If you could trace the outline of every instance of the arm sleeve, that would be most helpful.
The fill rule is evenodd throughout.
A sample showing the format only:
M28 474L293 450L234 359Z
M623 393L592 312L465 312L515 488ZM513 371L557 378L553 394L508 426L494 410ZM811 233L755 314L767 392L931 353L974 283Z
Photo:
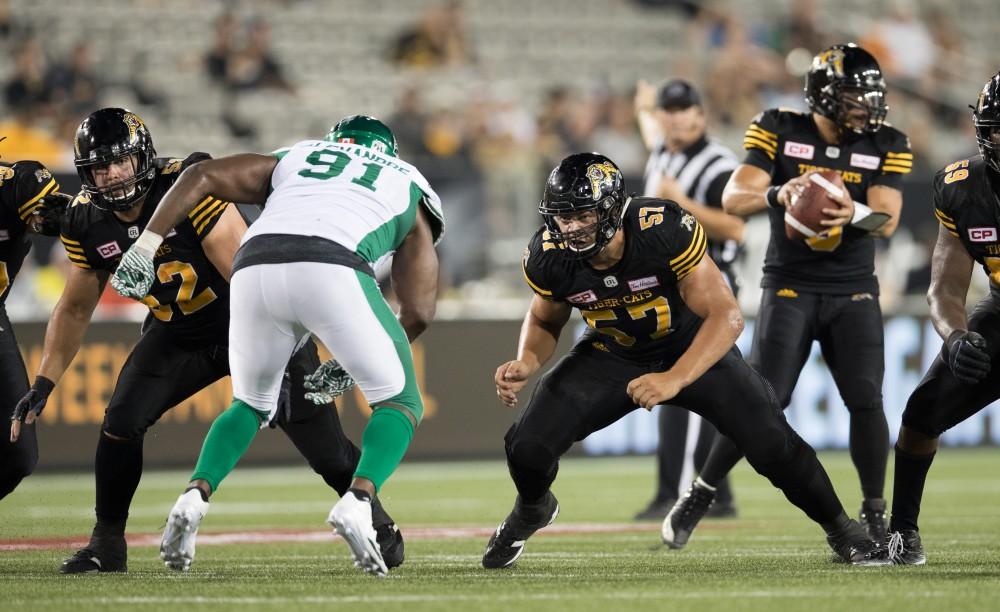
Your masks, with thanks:
M934 177L932 183L932 194L934 214L938 222L950 233L955 237L959 237L959 235L953 214L951 203L946 190L944 180L947 169L962 163L961 161L937 173ZM969 160L964 160L967 164Z
M672 275L676 281L680 281L694 270L705 255L707 247L707 239L704 229L693 216L677 206L671 220L667 222L674 227L666 227L662 233L669 266Z
M22 221L27 222L28 218L42 206L41 200L47 195L59 189L59 185L50 172L42 164L32 161L19 162L12 167L15 171L16 189L15 200L17 207L17 214Z
M774 109L760 113L752 120L744 136L743 146L747 153L743 163L755 166L771 174L774 166L774 162L778 149L778 111Z
M88 205L87 200L78 195L68 209L59 236L67 257L72 264L83 269L95 269L100 267L99 263L91 260L84 246L84 239L85 231L84 224L80 219L81 215L79 210L74 211L72 207Z
M522 260L522 272L525 281L535 294L544 299L552 301L558 301L562 299L558 294L553 275L548 272L550 262L546 252L559 248L554 241L550 240L548 231L542 231L534 237L525 250Z
M913 163L913 157L908 138L894 129L882 157L882 162L878 173L872 181L872 185L880 185L900 189L903 177L911 172Z
M233 204L210 195L197 204L188 215L188 220L199 240L203 240L211 231L228 205ZM200 152L190 154L183 162L182 170L186 169L192 165L201 161L211 159L210 155Z

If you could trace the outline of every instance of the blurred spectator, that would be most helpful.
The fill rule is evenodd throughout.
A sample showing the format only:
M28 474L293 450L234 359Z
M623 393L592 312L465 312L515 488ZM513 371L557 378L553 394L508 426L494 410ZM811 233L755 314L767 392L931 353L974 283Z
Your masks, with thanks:
M646 161L647 154L641 143L634 119L631 93L627 94L614 94L608 99L602 121L591 134L586 149L600 152L615 161L626 177L641 175Z
M705 89L709 103L706 105L722 124L741 126L747 123L749 119L761 110L760 91L770 83L783 81L785 74L784 66L778 56L754 43L749 39L747 30L738 19L728 16L725 22L725 44L717 53L716 59L709 73Z
M4 90L5 101L8 108L18 110L29 108L35 113L44 113L48 111L49 93L46 87L45 79L47 62L41 46L37 39L31 38L24 41L15 52L13 74L6 84Z
M423 108L423 103L420 93L421 85L411 84L405 88L401 96L396 111L388 117L387 124L392 130L397 140L400 155L421 169L423 173L427 175L423 158L427 153L423 140L427 118Z
M73 48L68 59L53 64L46 76L45 81L51 101L58 106L60 111L76 115L86 115L98 106L98 97L101 86L94 64L92 48L87 41L79 41Z
M796 48L803 48L814 54L828 46L826 34L819 26L818 6L816 0L799 0L791 4L791 11L788 16L778 21L777 26L772 36L772 48L777 52L783 55Z
M537 126L538 132L537 147L542 156L543 168L546 172L553 167L563 158L572 153L582 151L585 147L586 135L579 119L579 110L576 103L568 88L561 86L554 86L547 91L542 106L537 115Z
M270 25L260 17L250 21L246 30L247 42L238 52L229 56L226 79L227 85L234 90L253 90L263 88L277 89L294 94L294 88L285 76L282 67L275 57L271 48Z
M14 16L10 8L8 0L0 0L0 39L7 40L14 40L27 34L29 30L18 20Z
M401 66L424 68L439 66L453 66L471 63L473 58L467 39L463 4L457 0L451 0L439 6L429 6L418 23L402 31L395 40L389 53L391 61Z
M226 83L230 58L235 52L235 39L238 27L235 15L228 10L217 17L214 26L214 38L211 46L204 58L205 68L209 77L216 83Z
M915 88L921 79L931 70L935 61L935 45L930 33L926 26L917 18L916 9L912 0L893 0L889 16L876 22L862 40L860 44L871 52L878 60L883 71L889 79L894 79L905 87Z

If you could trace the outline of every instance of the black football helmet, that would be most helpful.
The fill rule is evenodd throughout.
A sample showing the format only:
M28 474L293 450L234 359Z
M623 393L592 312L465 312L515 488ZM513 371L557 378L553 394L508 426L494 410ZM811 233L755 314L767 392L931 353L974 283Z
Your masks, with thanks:
M143 121L135 114L123 108L104 108L89 115L78 127L74 140L75 164L85 192L96 207L107 210L124 211L133 207L146 195L155 177L154 159L156 155L151 136ZM98 188L94 175L94 170L129 157L132 161L133 177Z
M577 153L564 158L550 173L538 209L552 240L563 245L568 256L574 259L585 259L598 254L614 236L621 226L624 207L627 197L624 180L621 171L613 161L598 153ZM556 216L579 213L588 211L597 211L597 223L569 233L562 233L556 220ZM573 248L572 241L591 232L596 232L594 243L581 249Z
M985 84L973 109L973 120L975 128L977 142L981 155L988 166L996 172L1000 172L1000 72Z
M883 125L888 109L885 99L887 87L877 60L864 49L852 43L844 45L835 45L816 55L806 76L804 92L810 110L835 122L842 130L857 134L874 133ZM859 126L850 120L849 112L860 108L868 113L863 125Z

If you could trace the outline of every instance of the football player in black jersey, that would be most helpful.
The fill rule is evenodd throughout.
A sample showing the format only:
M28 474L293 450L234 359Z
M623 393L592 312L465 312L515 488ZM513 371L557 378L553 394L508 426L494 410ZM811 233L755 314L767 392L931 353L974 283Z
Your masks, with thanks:
M490 539L481 564L488 569L508 567L519 557L529 536L555 519L560 509L550 487L556 476L559 458L577 441L614 422L639 406L648 409L667 401L696 412L738 443L753 467L783 491L788 499L825 528L831 547L847 562L866 565L886 563L884 548L872 541L858 523L848 518L812 448L790 428L763 378L745 363L734 343L744 324L734 296L716 265L706 255L706 234L697 220L674 202L650 198L627 198L620 171L610 159L594 152L568 156L550 173L539 208L545 223L530 242L523 261L525 279L536 294L523 323L516 359L501 365L494 374L498 397L510 407L518 404L517 394L554 353L559 334L575 307L591 329L562 360L542 377L527 405L504 437L508 466L518 492L513 509Z
M772 386L783 409L788 406L800 372L816 339L850 416L850 453L860 479L863 499L859 517L873 539L882 541L886 533L884 487L889 444L888 427L881 400L884 368L883 325L878 299L878 281L874 274L874 236L889 237L897 225L902 205L901 179L913 166L907 137L884 122L886 88L879 65L869 53L853 44L832 46L815 57L806 78L805 93L811 114L779 109L766 110L754 119L745 135L746 160L734 171L722 198L726 212L743 216L767 210L772 229L764 263L763 294L754 335L750 362ZM790 240L785 233L785 207L803 190L813 172L829 169L839 172L847 189L838 206L827 209L829 229L804 241ZM677 532L690 533L708 508L716 486L742 457L734 442L718 437L699 477L691 486L700 495L684 497L667 517Z
M972 111L980 156L954 162L936 174L933 181L933 203L940 226L932 257L932 276L927 296L933 325L944 342L942 350L908 400L895 449L895 465L889 547L892 559L896 564L921 565L927 562L917 524L926 476L934 458L940 435L1000 398L1000 369L990 367L1000 351L1000 73L985 84ZM975 262L981 265L990 280L990 294L977 304L969 317L966 313L966 299Z
M129 507L141 476L144 433L169 409L228 373L229 278L235 253L247 225L233 204L206 196L156 251L157 279L144 302L150 309L141 337L124 364L105 414L95 458L97 522L89 544L62 563L61 573L126 572L127 550L124 534ZM72 265L66 286L47 327L42 358L34 383L17 407L11 433L15 438L22 421L34 423L48 396L78 350L104 286L125 251L137 239L165 193L186 167L210 156L197 152L184 159L157 158L148 129L137 115L121 108L105 108L90 115L78 126L75 142L75 162L84 186L62 221L61 239ZM317 406L304 398L303 378L321 365L315 343L308 341L294 355L286 372L287 402L276 421L315 470L340 494L346 493L361 453L343 433L333 404ZM387 566L402 563L403 545L399 532L380 504L373 503L373 520Z
M70 197L58 192L59 184L43 165L34 161L20 161L10 165L0 164L0 409L4 415L13 416L16 404L28 390L27 374L5 306L9 290L31 246L30 233L58 235L61 216L65 210ZM17 440L4 439L0 444L0 500L12 492L23 479L32 473L38 461L38 447L34 426L27 428Z

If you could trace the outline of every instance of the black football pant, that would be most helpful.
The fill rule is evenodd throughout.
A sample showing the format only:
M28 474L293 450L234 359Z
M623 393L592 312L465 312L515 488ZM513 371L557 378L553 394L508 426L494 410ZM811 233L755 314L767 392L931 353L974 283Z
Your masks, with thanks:
M992 363L991 370L985 379L976 384L963 383L956 379L944 358L944 347L908 400L902 418L902 426L930 438L936 438L949 429L965 420L1000 398L1000 294L1000 290L992 287L992 293L976 305L969 319L968 329L979 333L985 338ZM901 448L897 442L891 520L892 530L916 529L926 475L930 468L934 455L918 455Z
M887 424L882 403L882 384L884 372L883 323L877 297L867 293L851 295L833 295L800 293L795 297L779 297L775 289L767 288L764 293L755 331L750 363L771 385L783 410L789 405L794 387L811 350L813 340L819 340L822 353L850 415L850 453L860 479L864 499L883 498L889 446ZM720 482L742 456L734 442L720 437L715 443L700 476L710 484Z
M31 474L38 462L38 451L35 425L22 425L20 439L15 443L10 443L8 432L11 417L18 402L29 391L29 385L26 370L16 342L14 332L4 307L0 303L0 413L4 418L0 422L3 426L0 430L0 499L4 498L16 488L23 478Z
M643 374L667 370L667 363L644 364L627 361L594 347L590 341L583 339L541 379L527 404L505 436L505 448L510 472L523 504L539 503L556 477L559 459L575 442L621 418L637 408L625 390L629 382ZM811 447L790 428L765 380L748 366L735 346L700 378L680 392L671 402L699 414L732 439L745 451L751 465L785 493L786 497L815 521L825 524L840 516L843 509L824 470Z
M168 410L203 388L229 374L227 347L223 344L208 344L198 348L187 347L175 341L166 325L152 325L142 335L123 367L105 415L96 455L95 474L97 483L96 510L99 525L113 532L123 530L131 501L140 480L142 469L142 446L145 432ZM360 455L359 449L344 435L334 405L317 406L304 398L303 377L317 368L320 363L316 345L310 340L291 358L276 421L314 470L341 495L348 489Z

